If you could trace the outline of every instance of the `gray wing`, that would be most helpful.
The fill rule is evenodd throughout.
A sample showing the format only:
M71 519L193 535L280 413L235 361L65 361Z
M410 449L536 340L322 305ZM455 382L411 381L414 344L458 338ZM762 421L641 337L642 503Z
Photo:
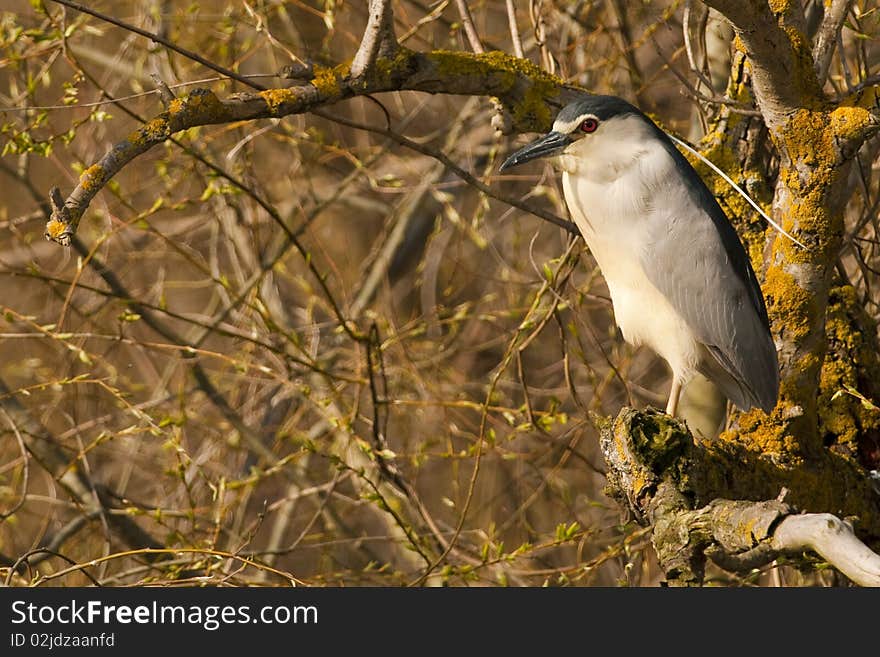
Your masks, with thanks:
M779 384L778 361L760 288L747 256L735 231L717 202L687 162L670 144L679 165L677 170L686 172L683 184L667 181L668 188L655 200L647 226L647 250L641 255L642 265L648 278L669 300L711 355L700 367L700 371L711 380L742 410L757 406L769 412L776 405Z

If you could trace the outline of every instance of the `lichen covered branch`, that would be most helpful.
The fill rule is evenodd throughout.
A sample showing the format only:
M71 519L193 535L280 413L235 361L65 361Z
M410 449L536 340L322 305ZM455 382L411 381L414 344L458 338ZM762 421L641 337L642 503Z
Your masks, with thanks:
M653 409L642 412L626 408L602 431L601 446L608 467L606 492L624 503L639 520L652 525L654 549L670 583L689 585L702 583L707 559L732 572L744 573L769 563L782 555L813 551L860 585L880 584L880 558L858 539L850 527L828 512L797 515L796 506L808 511L821 510L821 499L810 500L805 489L813 486L786 479L783 468L774 472L769 461L746 463L747 468L759 471L767 486L750 485L752 494L729 483L738 476L730 461L719 462L713 445L696 444L685 425ZM769 497L766 491L775 486L777 491L790 485L796 486L787 495L803 504L789 504ZM864 524L869 534L877 535L876 517ZM728 499L726 492L745 499Z
M726 437L752 449L785 457L822 459L826 457L818 428L817 392L827 345L825 323L832 277L841 247L844 227L843 214L849 195L845 192L853 159L864 141L879 129L876 95L869 87L836 105L822 92L823 64L813 56L830 57L824 46L813 49L801 2L794 0L704 0L705 4L719 11L731 22L736 34L735 49L748 60L750 86L780 162L773 198L773 211L783 228L808 247L803 249L786 240L773 240L763 286L774 335L779 336L778 348L782 379L779 402L769 421L761 412L752 411L739 417ZM838 33L848 7L848 2L828 3L820 41Z
M801 3L793 0L769 3L765 0L704 0L704 4L718 11L728 19L734 28L739 44L745 51L752 64L752 84L758 105L769 128L774 133L785 124L789 116L798 108L818 102L822 95L820 85L816 76Z
M98 162L84 170L74 191L63 202L59 192L53 192L50 200L53 210L46 231L46 238L67 246L92 199L109 180L134 159L178 132L198 126L280 117L307 112L355 96L386 91L407 90L475 96L495 95L510 111L514 129L522 132L542 130L549 128L555 110L584 92L569 86L526 61L498 52L475 54L441 51L418 53L401 48L393 58L380 57L376 69L364 78L356 80L346 66L331 68L316 67L310 82L295 87L240 94L221 100L208 90L198 89L186 96L173 100L166 110L119 142Z
M52 214L46 229L46 238L68 247L82 216L92 199L102 187L128 163L157 144L161 143L177 132L195 126L230 121L222 104L213 93L199 88L186 97L170 102L167 110L117 144L97 163L87 168L81 175L78 186L62 204L57 187L50 192Z

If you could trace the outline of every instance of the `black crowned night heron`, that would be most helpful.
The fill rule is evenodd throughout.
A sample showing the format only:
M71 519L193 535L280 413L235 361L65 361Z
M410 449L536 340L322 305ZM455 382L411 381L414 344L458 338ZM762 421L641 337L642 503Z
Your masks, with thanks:
M639 110L618 97L596 95L571 103L560 111L550 133L514 153L501 165L501 171L539 157L556 156L563 171L563 190L568 209L602 271L611 296L615 319L627 343L647 346L667 361L674 375L666 412L675 416L682 387L699 371L742 411L758 406L768 412L776 405L779 383L777 356L760 287L740 240L715 198L667 135Z

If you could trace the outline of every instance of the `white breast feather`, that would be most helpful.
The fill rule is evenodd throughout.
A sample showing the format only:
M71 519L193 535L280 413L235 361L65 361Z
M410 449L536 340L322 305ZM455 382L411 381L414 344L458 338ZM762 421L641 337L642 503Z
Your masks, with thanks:
M588 136L573 143L559 159L563 170L563 189L570 212L600 268L607 283L612 300L616 321L626 341L634 345L646 345L668 362L676 379L684 383L692 377L703 350L692 332L661 293L648 279L639 261L646 249L647 222L675 219L663 210L673 198L682 199L682 190L675 188L674 162L664 148L643 132L647 129L638 119L609 120L599 128L607 133L595 142Z

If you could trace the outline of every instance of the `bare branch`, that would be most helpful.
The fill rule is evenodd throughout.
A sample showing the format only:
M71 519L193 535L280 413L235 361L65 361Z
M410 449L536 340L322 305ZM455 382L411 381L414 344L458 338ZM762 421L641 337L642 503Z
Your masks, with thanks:
M373 66L378 56L387 56L393 53L398 47L393 28L393 14L390 0L369 0L369 19L363 38L351 65L350 73L352 78L359 79L366 75Z
M701 85L707 86L710 94L714 89L708 76L707 55L703 49L697 57L694 41L694 37L698 37L700 41L705 42L705 33L708 22L709 9L704 7L695 7L692 2L686 2L682 22L682 29L684 40L684 44L691 71L697 78L694 88L699 94Z
M853 3L853 0L833 0L830 7L826 9L824 17L816 38L813 53L816 74L820 84L824 83L827 77L830 64L839 35L841 31L846 17Z
M506 0L506 6L511 37L515 56L519 58L524 58L524 51L519 33L516 19L515 8L513 0Z
M555 73L555 61L546 44L546 34L543 13L543 0L529 0L530 15L533 23L535 40L541 54L541 59L546 70L551 73Z
M162 104L167 109L169 105L176 97L175 95L168 85L161 78L157 73L151 73L150 76L153 81L156 85L157 90L159 93Z
M880 556L872 551L856 537L850 525L830 514L808 514L788 516L778 525L773 533L772 546L775 550L788 553L810 550L820 555L854 582L862 586L880 586Z
M228 76L248 86L253 86L252 82L245 77L219 66L208 59L192 51L184 49L158 34L141 29L129 23L124 22L73 1L69 0L50 0L69 8L90 15L161 44L193 61L197 62L210 69Z
M7 511L0 512L0 523L13 516L24 504L27 498L27 493L29 481L29 463L26 445L17 425L2 406L0 406L0 413L9 425L13 432L19 447L22 458L22 492L18 501Z
M752 64L752 78L756 99L768 126L774 132L780 130L796 108L813 105L822 98L821 88L812 64L812 57L807 49L806 26L802 7L798 2L787 3L775 14L766 0L704 0L704 4L719 11L730 21Z
M486 52L481 42L478 34L473 23L472 16L465 0L456 0L456 4L459 12L466 36L473 52L480 54Z
M151 535L137 525L132 517L125 515L111 515L106 512L113 505L105 494L106 488L101 485L94 485L88 478L78 462L62 449L59 441L15 396L14 392L0 378L0 407L5 418L16 427L16 434L20 433L27 450L40 465L48 473L61 485L80 508L87 519L102 517L122 542L132 547L154 547L160 545Z
M574 236L579 236L580 232L573 222L565 220L552 213L536 207L531 206L516 199L500 194L460 167L443 153L405 137L389 129L378 128L339 117L332 117L316 110L317 115L344 125L382 135L391 139L397 143L417 152L435 159L468 184L487 196L494 198L545 220L566 230Z

